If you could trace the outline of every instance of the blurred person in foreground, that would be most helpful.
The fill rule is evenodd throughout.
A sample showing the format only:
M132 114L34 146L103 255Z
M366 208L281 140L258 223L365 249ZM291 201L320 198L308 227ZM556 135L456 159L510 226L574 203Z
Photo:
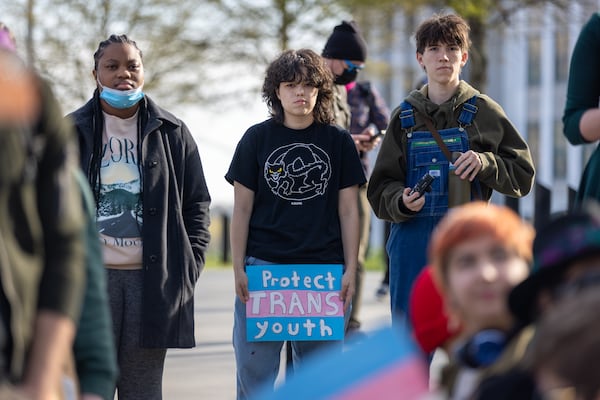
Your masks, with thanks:
M482 202L472 202L450 210L433 232L429 248L429 257L436 283L441 290L448 317L461 325L460 338L450 350L449 363L443 370L440 385L441 397L449 399L465 399L471 396L481 375L498 361L503 353L510 350L520 326L508 308L508 296L511 289L527 277L532 257L533 227L508 207Z
M434 391L439 388L441 366L445 365L457 341L461 340L461 329L460 324L455 318L450 320L439 288L434 280L431 266L426 266L417 277L411 291L409 307L410 325L412 335L422 352L422 356L429 361L429 388Z
M433 271L431 266L426 266L417 277L411 291L410 302L410 322L412 329L413 336L425 356L432 356L434 351L441 348L449 355L453 344L458 338L460 334L460 321L452 320L448 317L446 308L439 288L433 277Z
M89 186L83 174L79 168L72 168L82 195L85 224L85 257L86 283L80 318L77 322L77 330L73 347L73 360L76 365L70 365L64 370L63 389L75 396L81 394L81 400L112 400L117 377L116 358L106 288L106 276L95 223L95 207ZM16 42L8 43L0 41L0 48L4 46L8 51L16 51Z
M73 174L76 167L76 141L71 127L64 121L62 112L48 85L16 57L14 38L6 26L0 23L0 209L2 213L0 222L0 399L18 398L39 400L54 399L62 393L61 379L64 367L68 364L83 296L85 275L84 262L84 222L79 188Z
M512 314L525 326L519 335L520 346L509 356L505 358L486 374L477 391L476 398L481 400L520 399L540 398L533 376L523 364L523 358L531 340L535 336L538 320L573 295L588 287L596 291L600 286L600 210L596 202L588 200L583 206L570 212L555 215L550 222L538 230L533 246L534 263L532 271L528 277L511 291L509 298L509 304ZM543 335L538 338L543 341Z
M581 291L577 294L568 298L544 315L540 320L537 327L535 336L525 357L525 366L534 376L539 392L544 399L583 400L600 400L600 370L596 367L600 359L600 341L597 336L600 331L600 319L597 314L600 307L600 292L597 287Z

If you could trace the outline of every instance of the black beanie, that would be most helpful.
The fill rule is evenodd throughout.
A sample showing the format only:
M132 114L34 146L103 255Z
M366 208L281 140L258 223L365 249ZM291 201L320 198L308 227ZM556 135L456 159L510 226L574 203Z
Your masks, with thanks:
M334 59L365 61L367 54L367 48L365 40L364 40L357 25L354 21L343 21L342 23L334 28L333 32L328 39L322 52L323 57Z

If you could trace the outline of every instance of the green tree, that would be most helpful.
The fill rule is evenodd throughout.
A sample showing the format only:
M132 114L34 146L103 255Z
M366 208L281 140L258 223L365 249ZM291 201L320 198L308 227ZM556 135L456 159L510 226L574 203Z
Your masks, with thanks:
M485 90L485 85L487 81L486 36L488 29L499 24L510 24L512 18L516 12L528 8L540 8L548 3L554 5L559 9L566 9L572 1L568 0L533 0L511 1L485 0L380 0L375 4L369 0L338 0L342 5L356 15L379 13L384 19L395 13L401 12L411 18L417 10L426 7L436 10L452 9L469 23L471 30L472 47L470 51L469 74L468 79L475 87ZM367 30L377 20L370 16L366 21L361 21ZM578 0L582 4L591 4L593 0ZM393 31L388 34L393 36Z
M77 106L90 97L95 85L92 77L93 55L99 43L113 33L124 33L136 41L143 52L146 73L145 90L154 95L167 107L176 104L197 102L203 98L202 85L205 74L203 61L210 43L205 38L210 37L210 25L198 23L198 21L211 21L206 8L199 7L195 0L67 0L59 2L48 0L15 0L0 9L14 24L10 27L15 31L21 52L29 62L51 81L67 111Z
M342 6L331 0L209 0L208 4L214 9L211 18L217 21L217 27L211 32L214 45L211 49L212 59L218 59L223 67L213 73L211 80L224 83L219 85L218 90L210 90L219 98L215 100L233 99L237 102L256 98L261 86L264 71L268 63L280 52L287 49L306 47L320 52L324 43L334 26L340 23L343 18L349 15Z
M80 104L90 96L95 84L91 75L93 64L92 56L99 42L112 33L125 33L137 42L143 52L146 75L145 90L158 98L166 107L183 104L223 107L224 100L242 101L256 98L265 65L281 50L289 48L310 47L317 51L331 30L342 18L343 8L328 0L208 0L201 2L194 0L66 0L59 2L48 0L14 0L0 5L0 15L9 15L20 45L20 50L33 66L53 82L58 95L68 110Z

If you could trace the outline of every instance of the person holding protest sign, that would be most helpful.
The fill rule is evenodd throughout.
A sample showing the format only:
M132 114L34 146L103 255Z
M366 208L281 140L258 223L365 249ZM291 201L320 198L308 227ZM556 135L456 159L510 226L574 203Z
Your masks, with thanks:
M341 345L344 333L343 323L337 334L318 325L311 330L313 322L308 316L310 309L323 311L316 322L320 324L332 320L328 314L347 316L354 291L359 238L357 201L358 188L367 182L350 133L332 124L332 75L321 57L310 49L284 51L267 67L262 94L269 108L271 118L248 129L238 144L225 179L234 186L234 206L231 230L231 242L235 280L236 299L233 338L237 368L237 399L246 399L264 387L273 386L279 370L281 349L286 340L292 341L294 364L303 361L306 356L326 346ZM249 316L261 295L269 295L271 311L278 312L279 319L265 318L281 328L287 321L300 320L289 324L281 335L262 341L249 334ZM262 292L252 292L252 273L261 269ZM278 289L292 289L290 297ZM293 336L301 329L305 335ZM293 271L282 278L283 271ZM334 293L330 290L335 287L340 289Z

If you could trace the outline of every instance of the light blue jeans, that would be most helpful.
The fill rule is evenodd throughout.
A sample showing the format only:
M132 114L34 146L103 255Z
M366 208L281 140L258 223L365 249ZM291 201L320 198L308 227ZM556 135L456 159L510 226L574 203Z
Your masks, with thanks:
M273 387L280 369L280 359L284 341L262 342L250 342L246 340L246 305L236 296L235 303L233 335L233 343L236 361L237 399L242 400L250 399L252 395L268 387ZM343 346L343 341L292 341L294 371L297 371L303 361L309 356L324 348L331 349L333 345L338 347L341 353ZM245 265L257 265L274 264L253 257L247 257ZM351 312L345 312L346 325Z

